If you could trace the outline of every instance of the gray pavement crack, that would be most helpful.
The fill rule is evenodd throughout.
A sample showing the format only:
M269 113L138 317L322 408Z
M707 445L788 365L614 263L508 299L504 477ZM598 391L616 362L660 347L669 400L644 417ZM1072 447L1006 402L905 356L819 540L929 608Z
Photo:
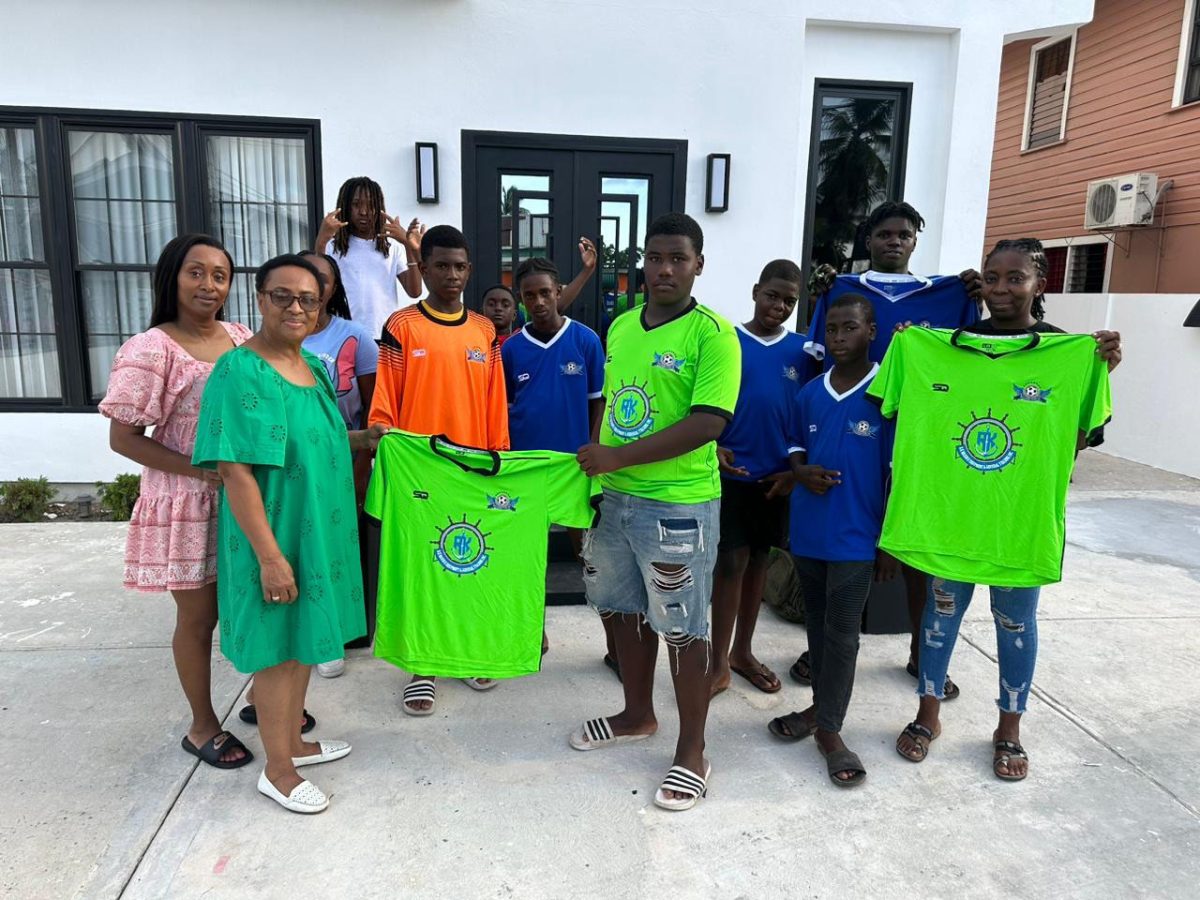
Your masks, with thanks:
M1083 722L1067 704L1037 685L1036 681L1031 687L1030 692L1063 718L1128 766L1138 775L1158 789L1195 819L1200 821L1200 809L1183 798L1151 772L1108 741L1100 734ZM998 664L998 658L963 632L958 636L994 664Z

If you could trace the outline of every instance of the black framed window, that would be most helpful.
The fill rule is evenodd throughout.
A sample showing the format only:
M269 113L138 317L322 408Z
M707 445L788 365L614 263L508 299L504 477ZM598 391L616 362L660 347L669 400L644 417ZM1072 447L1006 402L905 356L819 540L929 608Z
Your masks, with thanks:
M151 270L163 245L173 236L192 230L212 234L226 245L235 260L235 279L226 311L229 318L257 327L252 281L253 269L270 255L309 247L319 221L319 124L315 121L68 110L0 109L0 409L90 410L104 394L113 355L123 341L147 327L152 306Z
M1186 55L1184 62L1184 81L1182 95L1182 103L1188 103L1200 100L1200 2L1193 2L1190 7L1192 15L1190 23L1185 24L1190 29L1185 51Z
M829 264L839 271L849 271L866 256L860 228L872 208L886 200L901 200L903 195L912 85L908 83L882 83L817 79L815 86L803 255L805 278L815 265Z

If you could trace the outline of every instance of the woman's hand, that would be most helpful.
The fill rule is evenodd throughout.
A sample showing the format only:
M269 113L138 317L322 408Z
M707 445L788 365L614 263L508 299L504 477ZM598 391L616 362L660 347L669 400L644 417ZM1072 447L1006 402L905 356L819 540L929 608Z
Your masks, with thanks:
M1097 340L1097 354L1106 361L1110 373L1120 364L1122 357L1120 332L1108 330L1101 330L1093 333L1093 337Z
M271 560L260 563L260 577L264 602L289 604L297 600L298 590L295 581L293 571L287 560L282 555Z
M205 483L208 488L218 488L222 486L223 480L219 472L215 470L198 468L194 468L193 476Z
M383 424L375 423L366 429L349 432L349 441L351 449L357 451L362 450L375 451L382 437L388 433L390 429Z

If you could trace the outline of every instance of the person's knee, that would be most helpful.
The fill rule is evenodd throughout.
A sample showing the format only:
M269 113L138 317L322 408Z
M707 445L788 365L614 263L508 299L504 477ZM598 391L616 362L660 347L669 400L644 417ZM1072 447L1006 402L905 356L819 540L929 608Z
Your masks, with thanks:
M718 552L715 570L716 577L726 580L732 581L740 578L746 570L750 555L747 547L738 547L730 549L725 549Z

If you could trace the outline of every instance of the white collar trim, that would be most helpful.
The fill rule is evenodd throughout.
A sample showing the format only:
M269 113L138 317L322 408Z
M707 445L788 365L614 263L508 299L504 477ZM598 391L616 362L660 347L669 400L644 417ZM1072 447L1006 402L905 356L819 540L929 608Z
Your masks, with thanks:
M918 275L908 274L882 273L869 270L860 274L858 281L862 287L894 303L931 286L933 282L930 278ZM916 281L917 283L911 290L903 291L895 296L879 289L869 282L869 277L880 282Z
M544 349L548 349L554 345L566 332L572 321L569 317L564 316L564 324L552 338L548 342L544 342L532 336L528 331L530 323L526 323L521 330L521 335L530 342Z
M771 338L764 338L754 334L741 323L736 323L735 328L765 347L773 346L786 338L789 333L788 329L784 327L779 335Z
M871 381L876 374L879 368L879 363L874 363L871 368L861 381L845 392L840 394L832 387L831 377L832 373L832 369L826 372L823 377L823 383L825 388L828 393L836 402L840 402L857 392Z

